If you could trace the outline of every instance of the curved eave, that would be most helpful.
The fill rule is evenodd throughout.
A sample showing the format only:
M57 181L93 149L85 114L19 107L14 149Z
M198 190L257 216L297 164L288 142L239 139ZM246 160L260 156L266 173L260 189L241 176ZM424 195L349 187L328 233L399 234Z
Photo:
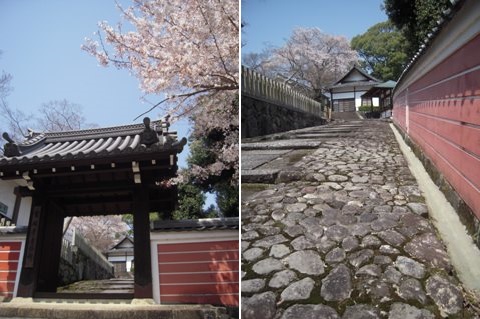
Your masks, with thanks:
M142 144L137 145L136 148L126 147L122 150L117 148L113 150L109 151L105 149L99 152L94 149L88 152L80 152L76 154L66 153L62 155L58 154L52 155L45 154L41 156L30 156L4 157L0 159L0 170L5 169L13 168L21 170L23 167L34 168L37 166L47 167L75 165L78 162L83 162L88 161L92 164L109 161L118 162L136 160L154 159L180 153L186 143L186 138L170 144L161 145L155 144L149 147Z

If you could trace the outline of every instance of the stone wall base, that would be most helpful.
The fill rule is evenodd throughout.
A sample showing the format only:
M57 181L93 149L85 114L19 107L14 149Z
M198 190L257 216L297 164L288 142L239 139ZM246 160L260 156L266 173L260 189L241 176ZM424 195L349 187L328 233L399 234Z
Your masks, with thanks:
M412 150L423 165L435 184L438 186L457 213L462 223L466 228L469 235L472 236L474 242L480 249L480 220L475 215L471 209L459 195L433 163L430 158L426 156L420 147L413 141L410 138L394 121L393 123L406 143Z
M266 135L313 126L322 125L326 123L326 119L316 115L296 110L292 108L277 105L243 95L242 94L241 110L242 132L242 138L248 138Z

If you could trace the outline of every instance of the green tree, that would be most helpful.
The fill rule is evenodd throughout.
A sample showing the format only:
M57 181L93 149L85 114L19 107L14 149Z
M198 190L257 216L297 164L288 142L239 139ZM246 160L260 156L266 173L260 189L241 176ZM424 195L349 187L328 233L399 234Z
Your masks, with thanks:
M188 175L190 182L199 187L206 192L213 192L216 196L216 202L218 207L218 211L210 207L204 213L210 217L214 214L227 217L238 216L239 214L238 206L239 202L238 192L239 190L237 185L231 182L233 171L229 170L223 170L220 174L207 176L209 177L205 179L198 179L191 175ZM187 160L189 168L196 167L204 167L210 163L214 162L216 153L211 150L213 148L212 144L216 144L218 139L222 140L222 134L218 132L212 133L212 134L206 137L194 139L190 145L190 154Z
M376 24L368 29L365 33L354 37L351 42L352 49L356 49L363 61L363 67L376 77L385 80L397 80L406 65L407 59L407 46L405 36L389 21Z
M450 6L450 0L384 0L384 9L390 20L396 27L402 31L408 42L407 54L411 57L418 49L426 37L432 30L435 26L443 11Z
M203 206L205 202L205 196L201 189L195 185L191 184L180 184L178 187L178 193L179 197L178 204L178 208L174 211L172 215L173 219L177 220L188 219L195 219L203 217L204 213L203 210Z
M239 216L239 199L238 195L239 191L239 188L231 185L227 183L220 183L215 185L214 189L217 196L217 204L219 208L221 215L225 217L234 217Z
M238 203L239 203L238 192L238 164L231 166L232 160L238 156L238 148L231 147L233 138L238 140L238 96L232 101L230 101L235 112L222 112L214 114L210 117L210 122L214 123L222 118L231 118L227 120L221 120L222 123L234 123L227 127L220 125L210 125L205 134L205 129L201 130L195 129L191 136L190 150L190 154L187 159L188 167L184 175L188 181L199 187L206 192L211 192L215 193L219 210L218 215L226 216L239 216ZM212 215L213 211L209 210L209 215ZM216 166L211 169L204 169L213 167L212 165ZM198 119L194 119L198 125ZM218 151L223 148L222 152ZM236 117L236 121L232 120Z

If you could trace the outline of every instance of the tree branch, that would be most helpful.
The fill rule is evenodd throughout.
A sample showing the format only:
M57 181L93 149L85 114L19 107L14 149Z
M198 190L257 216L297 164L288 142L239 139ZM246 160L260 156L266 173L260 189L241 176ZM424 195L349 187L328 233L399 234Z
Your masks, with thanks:
M142 113L132 120L135 121L138 119L142 116L150 112L160 105L168 101L173 100L179 98L185 97L185 99L183 99L182 103L187 99L196 95L212 91L231 90L238 89L238 86L206 86L198 85L197 87L201 88L202 89L198 90L195 91L177 95L174 95L166 98L156 104L146 111Z

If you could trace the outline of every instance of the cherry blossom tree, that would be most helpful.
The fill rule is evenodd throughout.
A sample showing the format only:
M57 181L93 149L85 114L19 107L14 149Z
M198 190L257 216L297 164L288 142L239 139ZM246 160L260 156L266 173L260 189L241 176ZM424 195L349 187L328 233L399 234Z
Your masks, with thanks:
M119 7L130 31L125 31L125 24L112 26L105 22L100 23L96 41L88 38L82 48L96 57L101 65L110 65L131 71L139 80L141 87L146 94L165 94L166 98L156 104L151 108L159 107L173 118L186 116L193 120L195 134L206 136L213 131L222 131L224 138L221 143L216 145L214 150L217 154L216 161L205 167L195 167L193 171L198 177L222 174L223 170L238 169L238 106L233 103L238 95L239 16L237 0L134 0L133 6L126 8ZM232 175L232 183L236 183L238 179L238 171Z
M347 72L358 60L358 56L357 52L351 49L349 42L345 37L326 34L317 28L295 28L283 47L268 49L272 53L265 57L261 63L258 62L258 57L253 57L245 56L243 60L247 62L252 60L257 62L256 68L268 76L279 78L286 83L293 82L309 86L317 96L324 87L332 83Z
M122 220L122 216L118 215L108 215L104 216L75 217L69 221L70 227L81 233L84 238L93 246L102 252L105 252L115 244L118 239L128 234L129 226Z

